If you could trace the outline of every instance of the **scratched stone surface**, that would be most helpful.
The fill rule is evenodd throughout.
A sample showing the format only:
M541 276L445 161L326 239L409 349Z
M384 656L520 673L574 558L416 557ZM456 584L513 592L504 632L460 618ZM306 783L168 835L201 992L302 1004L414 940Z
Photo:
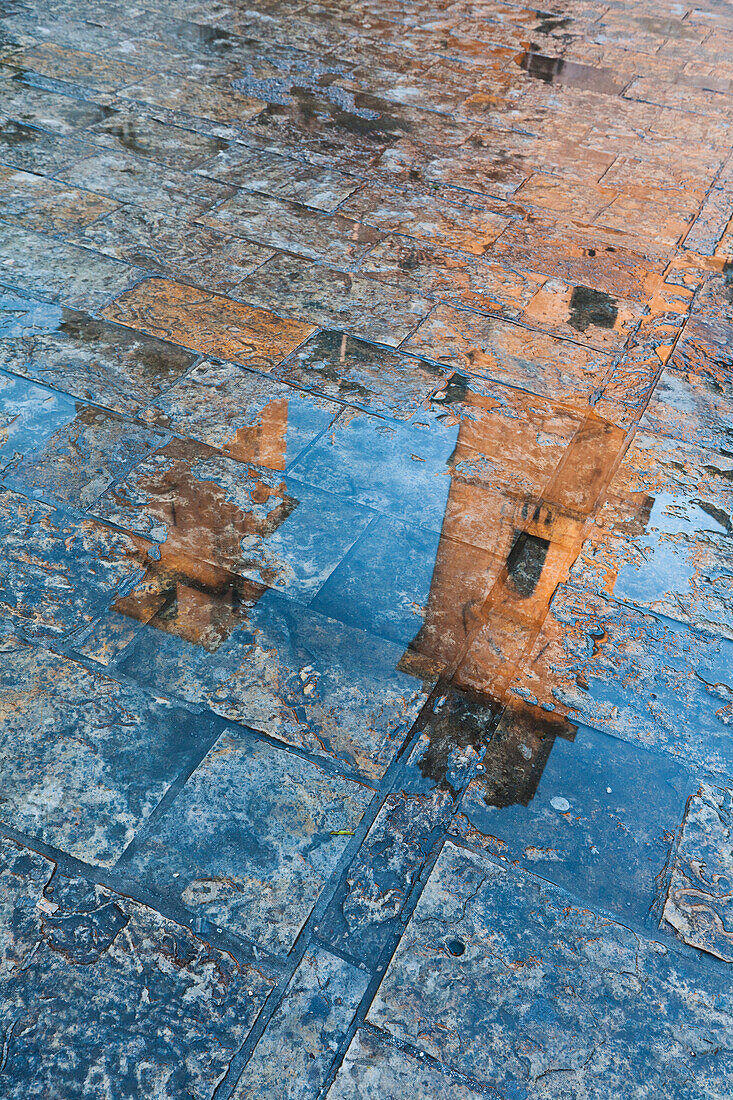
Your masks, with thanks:
M0 835L28 850L24 873L58 865L55 880L72 877L74 937L92 945L105 935L82 914L134 913L96 962L71 960L42 937L54 903L8 909L10 937L32 911L38 929L0 1040L0 1095L161 1100L391 1100L398 1097L727 1100L730 1092L730 828L733 745L733 13L719 0L523 6L512 0L144 0L12 0L0 9L0 781ZM472 880L487 875L435 955L419 938L454 920L449 880ZM143 956L131 928L144 911L151 938ZM101 1025L79 1009L86 981Z

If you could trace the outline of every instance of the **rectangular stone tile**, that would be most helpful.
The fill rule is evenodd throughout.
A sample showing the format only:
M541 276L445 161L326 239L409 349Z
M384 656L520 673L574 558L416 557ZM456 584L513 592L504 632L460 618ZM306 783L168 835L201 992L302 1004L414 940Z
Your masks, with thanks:
M501 313L508 317L518 317L544 283L546 277L499 264L495 264L459 252L442 249L404 237L392 236L379 243L369 252L360 265L359 270L369 276L406 291L438 299L452 305L463 306L487 313Z
M309 598L314 595L372 518L369 512L280 474L233 459L195 441L175 439L153 453L108 492L93 507L94 513L115 525L161 542L161 566L182 567L182 582L191 563L204 562L216 569L280 589L295 597ZM268 458L282 469L285 457L282 417L274 416L274 424L262 423L260 459ZM304 444L293 431L289 442Z
M666 249L651 252L647 241L643 249L637 243L633 244L624 234L565 224L541 217L522 223L512 223L490 249L489 259L517 268L558 277L573 285L583 285L614 296L644 303L653 295L665 266Z
M3 79L0 83L0 117L64 135L73 133L114 114L110 108L54 92L33 87L18 79Z
M294 202L325 212L332 212L361 184L359 179L334 170L319 167L239 144L232 144L199 170L199 174L231 186Z
M348 1029L368 982L368 974L317 946L309 950L301 961L284 996L237 1084L233 1097L239 1100L309 1100L321 1086L339 1044Z
M176 346L91 317L86 314L4 292L0 294L0 368L70 394L74 397L113 409L124 414L134 415L169 386L192 365L196 356Z
M203 759L163 817L124 857L119 870L165 895L181 900L190 911L262 944L267 950L287 954L339 861L374 792L366 787L329 774L314 764L233 729L224 732Z
M643 309L640 304L580 285L571 286L560 280L549 278L535 294L519 317L522 322L598 350L615 351L622 349L636 329L643 316Z
M205 81L193 80L182 80L180 76L169 73L155 73L134 82L129 82L121 93L120 97L194 117L229 123L233 121L240 126L260 113L266 105L261 101L233 89L230 78L211 77Z
M109 1091L119 1096L188 1094L211 1095L247 1034L276 980L263 966L235 960L155 910L109 890L59 875L54 862L5 840L0 853L0 903L3 912L2 977L2 1026L9 1034L3 1066L3 1091L8 1100L22 1100L29 1095Z
M147 625L119 664L126 674L143 683L193 702L203 703L227 719L237 721L291 745L345 764L368 778L380 778L400 748L435 681L434 673L403 660L404 649L318 615L272 593L265 593L249 610L241 609L240 626L213 654Z
M731 897L729 887L733 854L731 843L731 789L703 783L688 802L678 843L672 858L671 875L663 912L663 922L670 926L684 942L729 963L733 961L730 927Z
M52 78L88 86L104 91L116 91L127 85L140 80L142 73L138 67L82 50L71 49L52 42L44 42L33 48L22 52L13 59L23 70L30 70Z
M524 170L520 159L505 148L509 137L506 133L480 134L473 135L460 149L460 156L455 156L455 150L428 146L405 137L387 148L370 174L371 180L382 179L385 184L408 189L412 191L428 189L426 193L439 187L451 189L441 197L458 201L470 201L478 196L507 198L514 194L527 177L529 170Z
M0 225L0 283L18 290L39 294L57 300L74 308L95 311L128 288L142 273L135 268L88 251L18 227Z
M237 361L259 369L268 370L297 347L314 332L315 327L296 320L280 318L269 312L231 301L227 298L168 280L153 278L144 282L112 303L102 314L108 319L208 355Z
M342 406L229 363L217 363L205 360L155 402L145 415L145 419L161 427L170 428L177 434L196 440L223 451L240 462L248 462L271 469L284 470L340 414Z
M451 371L403 354L370 344L338 331L319 332L309 339L272 371L289 384L330 397L381 416L406 421L426 408L431 394L443 387Z
M549 614L526 662L511 686L511 693L570 719L669 755L711 773L728 774L733 766L733 751L727 731L730 693L731 642L698 628L688 627L570 587L559 587Z
M83 143L63 138L11 120L0 122L0 163L28 172L33 172L51 176L69 166L79 159L89 154L89 147Z
M341 208L344 214L384 231L398 232L480 256L485 253L510 222L507 216L485 207L453 204L444 200L422 196L412 196L406 192L384 188L371 188L368 184L343 204Z
M386 288L376 281L289 256L277 255L257 270L240 289L239 295L247 301L265 308L274 308L328 328L338 328L392 347L398 346L416 327L432 308L431 301L394 288Z
M701 1096L710 1091L724 1095L732 1058L730 993L721 991L719 976L683 961L659 943L642 940L627 928L578 907L567 893L531 875L503 867L447 844L436 865L369 1012L368 1021L493 1088L514 1095L541 1090L547 1096L596 1091L601 1075L605 1094L634 1095L642 1071L646 1087L659 1091L680 1090ZM696 1056L712 1047L715 1053L702 1059Z
M115 152L128 152L140 157L145 157L174 169L187 171L219 153L227 145L223 141L180 127L165 123L130 110L122 110L90 127L78 136L93 145L107 148Z
M126 205L70 237L75 243L168 277L194 283L207 289L227 295L240 296L245 278L273 255L273 251L248 241L236 239L164 214L130 205Z
M29 636L62 638L88 625L108 608L115 597L141 579L147 562L147 543L87 519L81 520L49 505L31 501L7 489L0 491L0 533L2 540L0 614Z
M595 518L571 575L572 583L641 607L733 637L733 549L730 537L733 530L733 460L652 434L637 434L610 484L606 502Z
M351 1043L326 1100L402 1100L407 1096L418 1096L423 1100L478 1100L496 1095L493 1089L488 1093L481 1091L479 1087L456 1079L455 1075L447 1076L435 1064L426 1062L411 1052L399 1048L378 1032L360 1027Z
M30 497L82 508L90 507L112 483L164 442L166 435L97 408L81 405L76 401L28 381L0 373L0 393L5 414L11 421L7 441L0 446L0 476L4 484Z
M617 229L626 233L650 239L657 244L666 245L671 249L683 237L693 218L697 205L693 199L692 208L686 217L684 212L685 199L667 205L651 202L635 196L622 194L617 196L594 220L597 224L610 229Z
M579 221L587 223L593 221L595 216L611 203L616 194L612 189L593 186L579 186L574 182L566 181L561 178L536 172L522 187L517 196L518 201L563 214L570 215Z
M60 173L60 177L69 183L110 197L118 201L139 205L145 208L175 215L195 216L231 194L231 189L220 184L151 163L148 159L116 150L106 151L92 150L93 154Z
M239 191L230 199L225 200L213 210L199 216L199 223L238 237L246 238L260 244L300 254L313 259L321 259L351 268L370 246L381 238L378 231L340 213L326 214L304 205L246 191Z
M111 867L158 803L174 779L203 753L214 736L214 723L200 714L195 716L168 703L155 701L137 688L121 684L97 672L91 673L75 661L8 639L0 656L0 683L3 689L3 744L0 783L3 792L2 815L7 824L83 860Z
M404 350L456 368L461 371L477 375L543 395L581 410L588 409L588 397L603 378L611 362L603 353L495 318L491 318L440 304L430 316L405 343Z
M481 772L470 784L452 828L469 843L483 846L493 856L520 866L572 892L587 908L604 910L625 923L653 927L650 911L656 902L659 876L664 872L672 838L694 779L680 764L592 730L549 718L537 708L512 705L506 710L482 760Z

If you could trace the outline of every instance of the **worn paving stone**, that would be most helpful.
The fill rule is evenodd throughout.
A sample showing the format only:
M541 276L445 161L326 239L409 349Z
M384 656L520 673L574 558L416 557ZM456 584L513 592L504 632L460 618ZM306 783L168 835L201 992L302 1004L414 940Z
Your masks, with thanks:
M148 625L143 628L132 646L124 651L119 667L134 679L193 703L203 703L225 718L242 723L293 746L338 761L370 778L380 778L402 744L436 679L431 669L405 660L403 647L378 639L307 610L268 591L248 608L240 607L237 618L240 624L212 655L201 647Z
M89 507L114 481L165 441L164 435L91 406L84 406L68 397L20 378L0 374L0 391L9 426L5 431L0 430L0 477L4 484L29 496L81 508Z
M192 226L187 221L131 205L125 205L83 229L69 235L69 239L80 245L174 279L192 283L219 293L241 296L243 284L249 275L273 255L272 250L247 241L232 239L200 226Z
M320 259L348 268L353 267L364 252L381 238L377 230L341 214L326 214L302 204L240 190L233 197L222 202L212 211L202 214L197 219L199 223L221 231L314 259ZM223 190L223 184L216 185Z
M105 195L120 202L128 202L170 214L177 213L192 217L231 195L231 189L210 181L151 163L145 158L115 150L101 152L95 150L93 154L59 174L68 183Z
M178 379L196 361L194 355L177 346L91 317L85 313L4 292L0 296L0 367L9 372L127 415L134 415Z
M9 169L0 169L0 184L3 188L3 196L0 200L0 220L7 223L63 235L67 231L83 226L116 209L117 205L114 201L88 191L81 191L35 174Z
M265 370L282 359L313 333L315 327L296 320L280 318L265 310L259 310L223 297L168 280L153 278L145 281L113 302L103 313L106 318L129 327L215 357L234 360Z
M495 1089L518 1096L613 1095L642 1096L651 1089L673 1091L683 1096L724 1095L732 1056L731 995L711 972L689 965L661 944L641 939L629 929L577 906L567 893L531 875L509 869L447 843L368 1013L368 1021ZM703 1056L713 1045L717 1052L715 1062ZM638 1058L644 1062L643 1081L639 1077ZM467 985L475 995L466 999Z
M280 1096L289 1100L308 1100L321 1085L329 1065L351 1021L368 982L367 974L320 947L308 951L302 960L265 1034L258 1044L243 1073L233 1094L239 1100Z
M339 271L290 256L278 255L264 263L247 281L241 289L241 297L252 304L291 314L327 328L338 328L370 340L393 347L400 345L413 331L432 308L431 302L348 272Z
M95 311L131 286L143 274L135 268L77 247L19 227L0 225L0 283L17 290L39 294L76 309Z
M311 337L277 367L275 373L289 384L324 395L379 415L406 421L426 407L431 394L441 389L451 371L392 350L379 347L338 331L324 331Z
M121 91L120 98L167 109L185 117L209 119L228 123L234 118L239 125L259 114L265 106L263 102L252 97L238 93L229 80L214 77L204 82L182 80L174 74L164 73L151 74L128 85Z
M391 1043L383 1034L361 1027L354 1037L332 1086L327 1094L328 1100L399 1100L408 1095L419 1096L427 1100L475 1100L496 1094L492 1090L488 1093L475 1086L460 1081L442 1072L440 1068Z
M199 170L201 174L229 185L281 199L288 200L331 214L359 185L360 181L341 172L316 167L241 145L231 145Z
M75 133L113 114L110 108L54 92L30 86L21 80L3 77L0 116L28 126L39 127L44 130L63 135Z
M604 376L611 364L605 354L506 321L440 304L404 345L404 350L472 374L539 393L580 409L588 407L588 397Z
M152 453L93 506L93 514L117 526L161 543L162 567L183 568L183 581L189 569L196 578L197 562L207 563L215 572L221 569L225 593L228 573L280 589L297 598L313 596L372 519L369 512L274 471L285 466L287 441L281 416L273 419L264 418L253 433L252 457L269 461L275 470L267 469L230 458L205 445L177 438ZM306 441L295 430L288 441L302 447ZM245 436L242 450L248 449Z
M190 130L163 123L153 118L147 118L130 111L117 111L114 115L91 126L80 135L91 144L148 158L171 168L187 171L219 153L226 144L220 140L196 133Z
M153 1095L172 1100L177 1094L209 1095L219 1082L272 988L273 979L260 969L212 947L185 928L144 905L106 889L60 875L52 861L8 841L2 841L0 881L3 935L0 974L3 992L3 1028L7 1037L1 1074L4 1095L13 1100L33 1094L87 1097L114 1089L119 1096Z
M551 612L533 646L526 665L512 685L512 692L547 709L631 742L663 752L702 770L728 775L732 764L728 730L731 689L728 685L731 641L697 627L690 627L569 587L560 587L553 601Z
M221 450L238 460L273 469L285 470L315 438L327 429L342 410L340 405L232 364L204 360L159 398L145 415L153 423Z
M510 707L505 713L483 759L481 772L470 784L452 829L468 843L479 845L496 858L520 866L568 890L592 910L600 908L625 923L652 927L650 913L658 894L658 877L663 874L678 821L693 780L682 765L590 729L552 720L535 708Z
M733 553L730 545L732 498L730 485L733 469L731 459L650 434L637 434L609 487L605 504L600 508L571 575L572 583L657 612L731 636L731 586L733 582Z
M271 951L287 953L346 848L373 793L369 788L328 774L319 766L232 729L226 729L195 770L166 813L123 859L124 871L162 894L179 898L190 911L204 914L212 921L255 940Z
M680 839L673 856L671 876L663 913L663 921L672 927L682 940L729 963L733 960L730 927L730 881L733 850L731 843L731 790L704 783L689 800L682 826Z
M64 138L12 120L8 120L0 123L0 162L22 171L52 176L77 160L89 154L89 148L81 142Z
M507 217L490 209L475 208L453 204L439 198L413 197L407 193L387 188L371 188L367 185L343 204L341 211L381 230L402 233L480 256L485 253L509 223Z
M64 638L85 627L106 611L116 596L142 578L150 546L145 541L114 530L89 519L81 519L50 505L31 500L4 488L0 496L0 531L2 535L0 614L23 633L32 637Z
M7 824L86 861L108 867L116 861L178 774L197 760L215 734L211 721L163 701L155 701L137 688L121 684L98 672L89 672L74 661L11 639L5 641L0 663L3 692L3 818Z

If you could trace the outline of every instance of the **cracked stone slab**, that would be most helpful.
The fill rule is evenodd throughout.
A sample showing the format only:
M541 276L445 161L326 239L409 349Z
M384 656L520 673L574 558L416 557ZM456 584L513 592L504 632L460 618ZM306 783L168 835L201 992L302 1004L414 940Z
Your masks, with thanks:
M211 1096L272 988L273 979L263 971L207 944L187 929L146 906L106 889L61 876L52 862L7 840L0 842L0 982L4 1041L0 1086L7 1100L25 1100L29 1095L60 1096L82 1100L96 1096L134 1097L145 1096L174 1100L182 1096Z
M380 778L403 743L436 679L435 671L405 659L404 648L347 627L268 591L242 613L241 623L213 654L200 647L146 625L118 664L133 679L191 702L203 703L226 719L237 721L291 745L337 761L369 778Z
M361 1027L352 1040L333 1084L327 1094L327 1100L402 1100L406 1097L418 1097L422 1100L493 1100L497 1095L494 1090L484 1091L477 1086L465 1083L442 1071L439 1066L425 1060L420 1054L405 1050L390 1042L384 1033Z
M733 790L703 783L687 804L679 841L673 857L670 882L663 911L663 920L673 928L683 941L728 963L733 963Z
M75 661L24 644L11 636L5 639L0 654L0 687L2 691L1 817L7 824L86 861L110 867L122 853L175 778L206 749L215 733L211 720L150 697L137 688L87 670Z
M308 950L300 963L276 1011L245 1068L232 1095L232 1100L311 1100L323 1083L325 1075L350 1024L369 981L369 974L318 946Z
M367 1021L505 1095L548 1098L575 1096L625 1098L667 1094L694 1098L725 1095L733 1062L733 997L717 975L686 962L658 942L642 940L629 929L577 906L570 895L538 878L446 844L369 1010Z
M10 168L0 168L0 218L6 223L63 235L78 229L115 210L118 204L102 195L68 186L35 174Z
M193 913L205 915L212 921L261 943L269 951L287 953L343 854L374 792L369 788L328 773L319 766L232 728L225 731L193 772L171 806L123 860L124 872L164 895L177 898Z

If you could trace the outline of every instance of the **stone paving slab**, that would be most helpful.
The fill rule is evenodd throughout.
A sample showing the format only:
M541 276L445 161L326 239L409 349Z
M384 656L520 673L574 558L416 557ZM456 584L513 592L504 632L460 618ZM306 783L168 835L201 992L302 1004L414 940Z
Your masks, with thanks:
M642 941L628 929L573 905L570 896L537 877L499 867L492 860L446 845L370 1009L367 1019L397 1038L507 1094L516 1096L619 1095L642 1097L665 1089L680 1097L725 1096L731 1063L733 1037L730 990L701 968L688 965L662 944ZM715 1048L715 1062L704 1056ZM468 986L476 995L464 996Z

